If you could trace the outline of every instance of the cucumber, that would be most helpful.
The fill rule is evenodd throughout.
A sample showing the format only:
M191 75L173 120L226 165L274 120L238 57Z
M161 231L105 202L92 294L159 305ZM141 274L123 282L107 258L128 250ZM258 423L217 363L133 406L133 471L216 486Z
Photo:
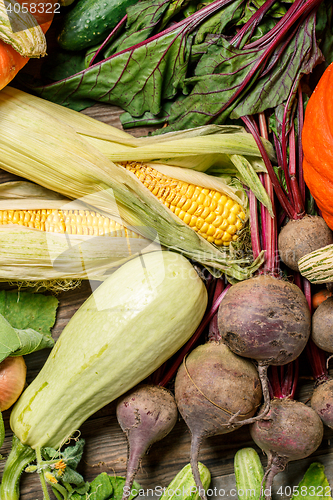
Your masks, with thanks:
M137 0L79 0L74 6L64 17L64 21L60 32L57 39L59 45L64 49L74 51L82 50L102 42L111 31L126 14L126 9L130 6L134 4Z
M261 489L263 486L262 482L264 475L264 471L258 454L254 449L249 447L250 448L244 448L237 451L234 458L234 467L237 490L238 500L259 500L261 497Z
M164 491L163 495L161 496L159 500L200 500L200 493L197 488L194 479L192 472L191 465L187 463L175 477ZM206 466L199 462L198 465L201 481L205 491L209 487L211 480L211 476L210 472Z

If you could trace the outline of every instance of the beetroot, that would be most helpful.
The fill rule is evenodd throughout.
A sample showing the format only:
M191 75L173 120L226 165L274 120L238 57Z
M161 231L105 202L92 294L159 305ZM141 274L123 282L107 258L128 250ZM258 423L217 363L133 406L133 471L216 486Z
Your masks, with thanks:
M329 297L318 306L312 317L312 332L311 334L313 342L321 349L330 353L333 353L333 334L332 330L333 316L333 297Z
M311 315L307 301L301 290L295 285L281 279L277 279L270 275L260 275L232 286L229 290L219 306L218 319L218 326L222 339L232 351L241 356L258 360L258 370L263 387L263 391L266 405L263 411L267 411L269 402L267 379L267 365L283 365L296 359L303 350L310 336L311 324Z
M330 380L325 381L316 387L311 398L311 406L316 412L319 416L325 425L333 429L333 379L328 379Z
M272 399L269 412L262 420L257 421L250 426L250 432L253 440L262 450L268 456L268 461L266 473L265 496L266 500L271 498L271 488L273 480L276 474L284 469L289 461L306 458L310 455L318 448L321 443L323 435L323 423L315 411L311 408L302 403L289 399L286 398L282 399Z
M236 355L222 342L211 341L203 345L200 345L190 353L178 370L175 382L175 397L179 411L190 430L192 439L191 448L191 465L193 474L198 490L204 492L198 469L198 458L200 446L203 439L212 436L232 432L243 422L254 415L260 403L262 396L261 387L257 371L253 363ZM203 494L201 498L207 498Z
M117 404L116 412L118 421L128 440L128 456L126 480L123 492L123 499L128 498L134 479L135 475L139 467L141 459L153 443L157 442L166 436L172 429L177 421L178 413L177 406L173 394L167 389L163 387L148 384L139 386L126 394L120 398Z
M281 259L287 266L293 270L298 271L298 260L305 255L313 251L333 243L333 234L322 217L318 216L312 216L308 215L300 219L290 220L281 230L279 234L278 243L279 252Z

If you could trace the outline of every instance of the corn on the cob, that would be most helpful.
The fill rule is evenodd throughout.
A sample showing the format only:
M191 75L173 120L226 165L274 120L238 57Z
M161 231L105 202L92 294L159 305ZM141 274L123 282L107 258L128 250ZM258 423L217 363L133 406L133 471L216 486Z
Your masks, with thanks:
M162 203L184 222L209 242L219 246L228 246L230 242L238 239L238 232L243 228L246 217L242 207L233 199L217 191L201 187L168 177L150 166L135 162L123 162L122 165L128 170L134 173L137 177L158 199Z
M96 236L114 236L121 237L140 238L141 236L115 221L96 212L85 210L40 209L38 210L0 210L0 225L15 224L48 232Z
M143 161L140 157L122 157L113 162L84 138L95 133L88 130L92 121L80 114L46 102L38 98L7 86L0 94L0 167L9 172L25 178L72 200L83 200L85 205L108 216L120 218L126 226L137 227L139 232L148 239L200 263L217 276L224 272L229 280L238 281L249 278L264 261L263 251L255 261L248 245L242 246L242 253L236 254L230 244L230 251L221 251L227 247L212 244L163 205L139 180L135 175L117 162L124 161ZM215 176L195 170L196 159L210 151L211 141L198 151L195 145L196 137L188 144L186 156L193 155L193 169L153 163L156 170L172 178L220 192L230 197L240 205L248 218L248 201L243 185L247 183L237 179L232 172ZM110 148L116 141L115 150L129 143L128 135L118 138L111 128ZM17 228L39 235L47 235L47 240L56 236L67 241L61 234L41 232L12 225L11 231ZM36 206L3 206L4 209L64 208L63 204L59 207L40 204ZM91 129L107 133L107 124L97 124ZM126 151L140 149L130 144ZM88 238L83 236L72 234L70 238ZM159 158L159 147L157 143L155 158ZM138 243L146 240L135 238L134 242ZM8 227L0 225L0 232ZM219 158L212 159L214 166ZM217 144L214 151L219 156ZM70 113L74 120L69 120Z

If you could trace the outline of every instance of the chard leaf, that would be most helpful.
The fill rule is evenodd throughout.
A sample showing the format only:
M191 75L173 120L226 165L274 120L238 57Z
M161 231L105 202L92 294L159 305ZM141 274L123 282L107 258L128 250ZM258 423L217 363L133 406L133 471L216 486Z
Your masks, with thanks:
M323 53L325 60L325 65L326 67L333 62L333 6L331 0L326 0L321 3L318 10L316 18L316 34L319 41L319 46Z
M70 76L74 73L81 71L85 68L85 54L81 52L71 52L63 50L58 50L53 53L51 58L47 58L42 66L43 76L49 79L56 81Z
M185 77L189 55L190 43L182 27L177 30L168 32L165 35L144 44L140 44L129 50L117 54L77 74L56 83L34 89L41 97L77 110L82 110L94 100L119 106L134 116L139 116L148 111L156 115L160 112L162 99L171 99L176 93L177 86ZM88 94L90 99L85 98Z
M154 0L154 3L150 0L143 0L127 9L127 14L126 31L113 42L107 46L103 53L104 60L117 52L124 50L132 46L144 41L150 37L157 28L164 14L170 6L170 0Z
M246 46L242 49L237 49L222 38L203 55L196 68L196 75L184 81L186 85L194 85L191 93L180 102L175 102L170 111L169 126L163 132L193 127L213 122L223 124L229 115L233 120L246 115L252 115L281 104L285 102L289 95L296 92L297 85L302 75L310 73L318 62L322 61L322 55L317 45L315 37L315 14L311 13L294 31L293 35L276 44L274 50L272 43L258 47L254 45ZM292 97L288 105L292 108L294 101Z
M16 291L0 291L0 314L4 316L13 328L24 330L30 328L38 332L46 335L50 335L52 326L54 325L58 301L54 296L47 296L42 294Z
M262 112L266 109L275 107L286 101L286 97L292 94L296 94L298 84L303 75L310 74L314 68L322 59L322 55L316 43L315 30L315 15L313 12L297 30L291 40L279 45L273 53L268 64L268 68L256 82L249 93L248 92L239 105L235 107L230 118L238 118L245 115L250 115ZM293 105L295 99L290 99L289 108Z
M176 101L170 109L169 126L164 131L178 130L195 127L208 123L218 115L218 123L224 123L235 104L231 105L221 113L221 108L231 100L238 88L240 88L246 78L255 67L259 56L263 54L264 50L258 51L254 50L238 49L232 46L228 41L221 38L216 45L209 47L207 54L203 55L196 67L195 77L185 79L185 85L192 86L191 93L181 101Z
M94 101L117 105L136 117L142 116L146 111L155 115L160 113L162 108L162 100L172 99L182 85L187 72L193 35L190 33L209 16L234 0L216 0L188 18L167 29L158 35L114 55L72 76L52 84L34 87L34 91L44 98L65 106L78 110L82 110Z

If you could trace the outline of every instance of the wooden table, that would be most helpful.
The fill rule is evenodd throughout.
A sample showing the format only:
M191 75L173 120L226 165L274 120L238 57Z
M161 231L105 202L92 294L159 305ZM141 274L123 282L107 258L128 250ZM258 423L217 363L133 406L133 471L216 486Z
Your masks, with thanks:
M125 475L127 454L127 445L125 437L117 422L115 414L115 403L111 403L87 420L80 429L81 435L86 441L84 456L78 469L89 482L103 470L109 474ZM157 492L156 487L166 487L181 468L189 462L190 444L190 434L180 416L177 424L169 435L163 440L155 444L144 458L136 478L147 496L152 496ZM245 427L232 433L204 440L201 448L200 460L211 470L213 497L220 499L237 499L234 489L233 461L235 452L242 447L250 446L257 449L250 437L249 430ZM310 463L318 461L325 465L327 475L333 488L333 452L331 442L333 431L326 428L323 441L316 453L307 459L289 464L286 471L277 476L274 489L274 500L288 497L290 489L300 481ZM58 338L65 325L91 292L89 283L85 282L78 288L58 295L59 305L56 322L52 332L54 339ZM21 481L21 500L42 500L43 496L38 476L34 474L23 474ZM101 105L96 105L85 112L87 114L120 128L119 108ZM28 370L27 383L31 382L45 362L48 353L46 350L26 356ZM297 399L308 402L313 386L313 380L306 377L308 371L304 369L305 377L300 378ZM1 450L2 455L6 458L10 450L12 434L8 422L10 410L7 410L4 415L6 430L5 442ZM0 171L0 182L11 180L15 177ZM131 131L135 136L146 135L149 129L144 128ZM260 452L263 464L266 465L266 457ZM0 465L0 474L2 474L4 459ZM304 356L303 366L308 362Z

